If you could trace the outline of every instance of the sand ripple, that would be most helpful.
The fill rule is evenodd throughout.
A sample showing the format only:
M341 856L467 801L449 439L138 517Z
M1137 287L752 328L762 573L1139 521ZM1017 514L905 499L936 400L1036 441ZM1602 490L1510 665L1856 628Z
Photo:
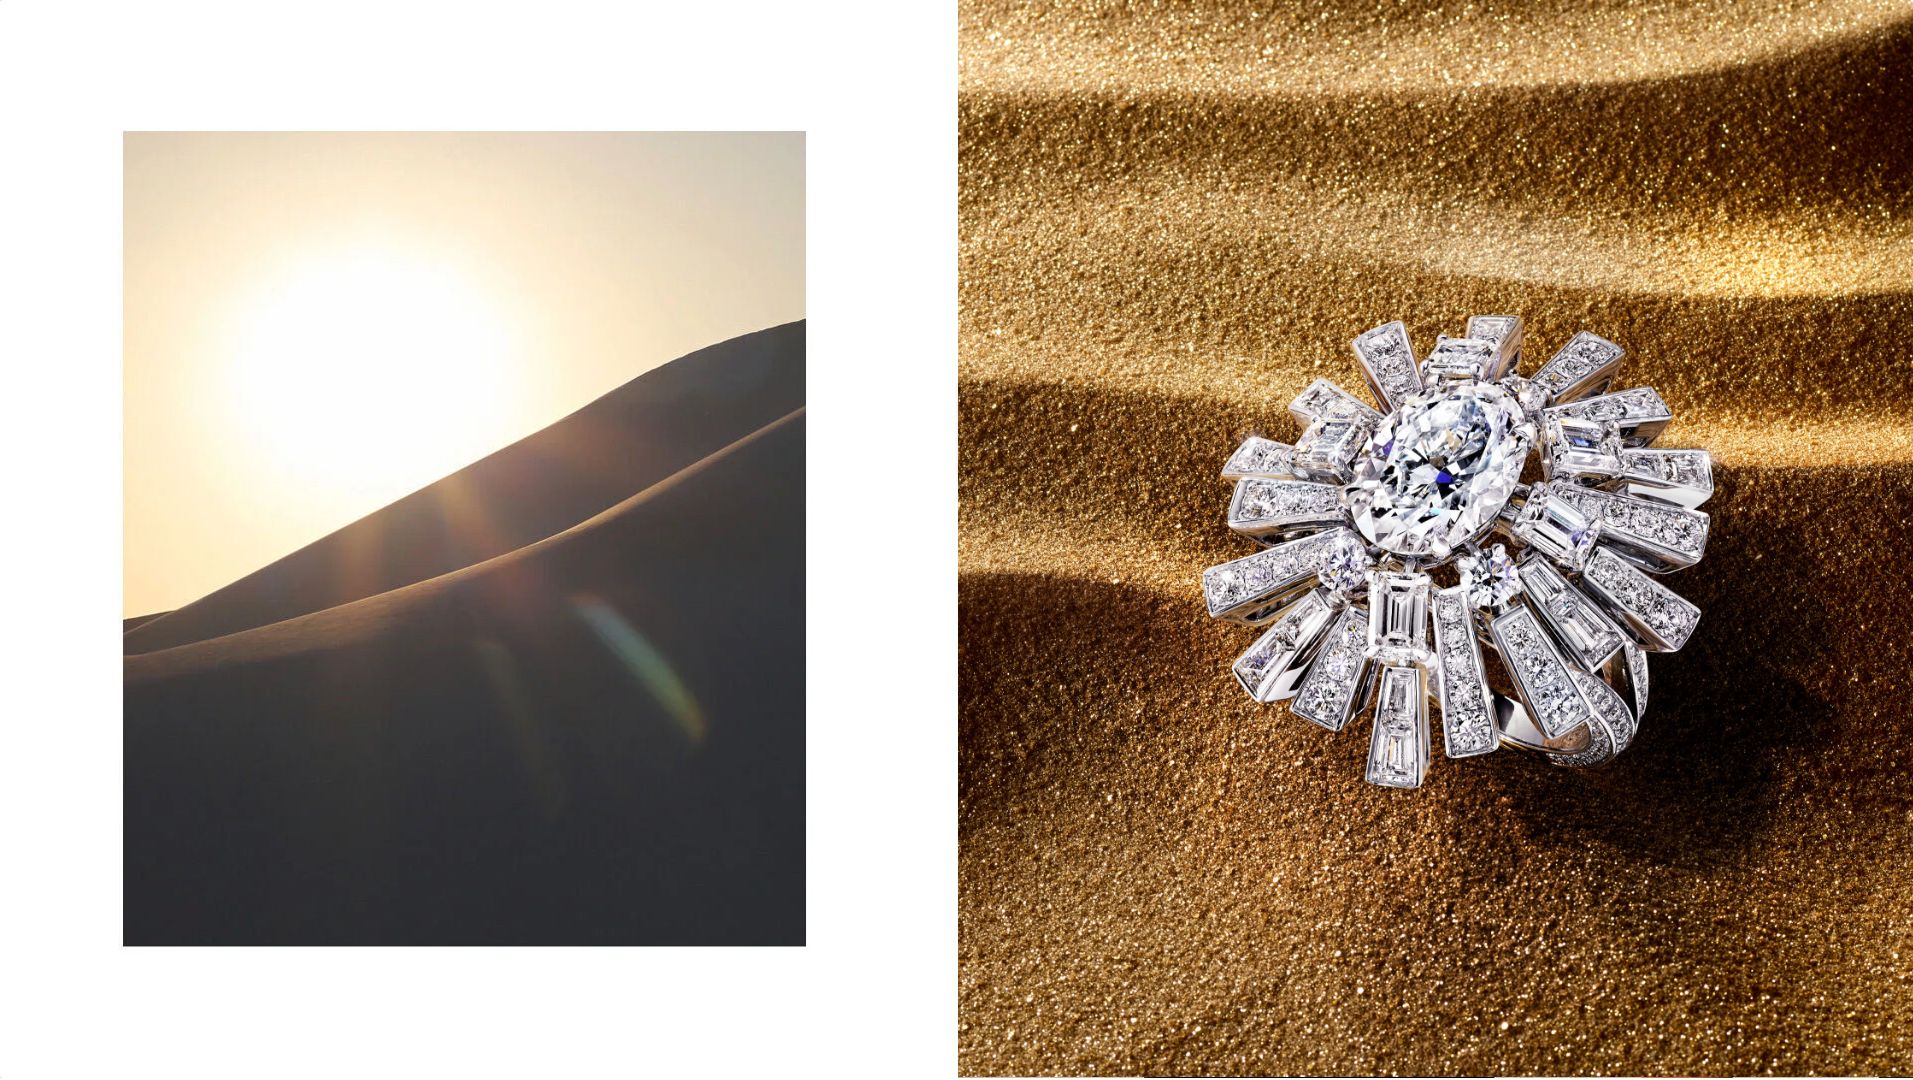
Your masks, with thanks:
M1570 3L1452 4L1422 0L1411 3L1269 5L1261 10L1219 2L1177 5L970 3L963 6L962 88L1131 91L1163 89L1334 96L1380 90L1434 92L1497 86L1593 85L1666 78L1730 68L1815 48L1838 47L1908 21L1907 5L1877 0L1801 4L1723 0L1683 4Z

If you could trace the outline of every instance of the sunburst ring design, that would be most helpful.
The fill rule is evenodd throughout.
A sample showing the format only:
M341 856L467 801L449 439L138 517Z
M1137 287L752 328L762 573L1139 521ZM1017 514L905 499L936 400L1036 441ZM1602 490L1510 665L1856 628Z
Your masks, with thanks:
M1235 482L1228 527L1258 542L1259 551L1203 571L1202 588L1210 615L1264 629L1230 672L1258 702L1288 701L1295 715L1336 732L1362 711L1372 714L1366 780L1385 787L1419 788L1430 764L1430 702L1440 710L1443 748L1451 759L1490 753L1504 744L1538 752L1570 768L1606 764L1632 744L1648 699L1647 652L1676 652L1690 638L1700 612L1660 580L1702 558L1711 519L1697 508L1713 493L1711 458L1706 450L1653 448L1672 415L1651 387L1611 391L1624 350L1583 330L1529 377L1519 375L1524 328L1518 315L1472 316L1462 337L1442 336L1419 364L1403 322L1386 323L1356 337L1352 347L1378 409L1324 378L1311 383L1289 406L1305 429L1292 445L1252 434L1231 455L1221 475Z

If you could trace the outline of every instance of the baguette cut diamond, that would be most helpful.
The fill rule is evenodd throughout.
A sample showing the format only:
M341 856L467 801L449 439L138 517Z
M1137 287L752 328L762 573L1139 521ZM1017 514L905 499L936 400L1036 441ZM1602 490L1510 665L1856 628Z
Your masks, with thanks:
M1292 449L1292 460L1298 476L1341 483L1350 479L1349 462L1361 448L1369 433L1369 424L1361 420L1325 419L1313 421Z
M1344 498L1357 529L1373 544L1399 555L1444 561L1465 541L1483 532L1510 498L1518 482L1533 432L1510 393L1492 384L1468 380L1410 399L1400 410L1383 421L1355 461L1354 478L1344 490Z
M1412 789L1422 785L1429 762L1429 741L1426 694L1422 669L1411 666L1385 666L1381 669L1366 777L1370 783L1382 786Z
M1625 643L1622 632L1584 595L1547 560L1530 553L1519 564L1519 573L1523 589L1571 660L1585 672L1594 673Z
M1713 494L1711 458L1706 450L1678 449L1661 450L1645 449L1628 449L1621 452L1620 476L1626 483L1626 493L1641 498L1663 502L1694 510Z
M1483 373L1483 377L1498 380L1507 375L1518 361L1524 333L1520 316L1502 315L1476 315L1468 320L1465 337L1493 342L1496 354L1490 369Z
M1431 587L1430 576L1417 572L1376 573L1370 577L1369 608L1371 612L1367 653L1385 663L1401 665L1426 662L1429 656L1427 641L1428 604Z
M1318 589L1306 594L1282 612L1271 626L1235 663L1232 670L1243 689L1259 702L1268 703L1293 697L1305 671L1303 659L1333 617L1333 609L1325 595Z
M1574 419L1613 426L1624 443L1629 446L1642 446L1657 437L1671 419L1671 410L1652 388L1639 387L1620 392L1587 398L1573 403L1551 407L1545 413L1550 417Z

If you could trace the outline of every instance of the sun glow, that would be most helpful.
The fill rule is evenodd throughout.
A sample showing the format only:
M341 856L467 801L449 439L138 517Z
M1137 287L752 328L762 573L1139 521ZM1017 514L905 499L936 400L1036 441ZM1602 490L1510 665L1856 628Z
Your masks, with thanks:
M510 441L516 376L524 361L494 301L449 261L382 248L366 248L297 261L233 307L228 354L227 405L252 436L242 453L259 455L250 465L366 512L468 464Z

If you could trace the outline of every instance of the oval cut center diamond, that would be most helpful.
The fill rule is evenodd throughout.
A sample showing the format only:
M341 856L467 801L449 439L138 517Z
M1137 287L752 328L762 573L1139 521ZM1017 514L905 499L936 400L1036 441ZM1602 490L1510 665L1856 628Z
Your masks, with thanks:
M1380 424L1354 463L1354 476L1342 496L1357 529L1371 542L1395 554L1441 560L1448 558L1456 546L1481 532L1504 507L1518 482L1533 434L1519 405L1508 392L1490 383L1465 381L1412 397Z

